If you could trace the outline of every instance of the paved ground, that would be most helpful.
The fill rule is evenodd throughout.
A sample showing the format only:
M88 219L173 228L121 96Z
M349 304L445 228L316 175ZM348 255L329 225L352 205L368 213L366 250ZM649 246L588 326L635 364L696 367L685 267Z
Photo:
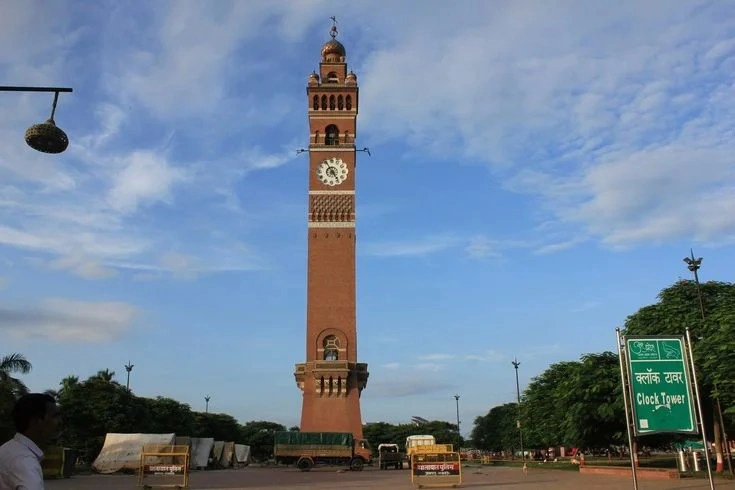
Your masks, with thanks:
M230 490L243 489L298 490L346 489L353 490L376 489L412 489L409 470L380 470L368 468L361 472L341 471L335 468L321 468L307 472L301 472L292 468L270 468L249 467L237 470L199 471L191 474L190 489ZM584 475L570 471L531 469L525 475L519 468L497 467L477 468L463 468L463 482L461 488L498 490L502 489L525 490L545 488L569 490L633 489L632 481L618 477L595 475ZM46 490L89 490L94 489L119 490L136 488L137 478L133 475L83 475L64 480L50 480L46 482ZM709 482L705 479L686 478L681 480L639 480L638 490L691 489L709 489ZM715 479L716 489L735 490L735 481L719 480Z

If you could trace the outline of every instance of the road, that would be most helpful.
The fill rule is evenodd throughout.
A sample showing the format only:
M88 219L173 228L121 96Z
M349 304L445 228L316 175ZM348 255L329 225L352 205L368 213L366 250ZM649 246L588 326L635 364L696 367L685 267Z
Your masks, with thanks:
M248 489L287 490L316 490L339 489L359 490L376 489L412 489L409 470L382 470L367 468L361 472L353 472L330 468L319 468L306 473L290 468L248 467L236 470L196 471L191 474L189 489L227 490ZM470 488L474 490L493 489L526 490L544 488L571 490L582 490L633 489L632 482L621 477L594 475L582 475L573 471L530 469L525 475L520 468L502 467L464 467L463 472L463 482L460 488ZM100 489L113 490L134 489L137 483L137 476L115 474L111 475L80 475L64 480L50 480L46 482L46 490L85 490ZM639 480L639 490L708 489L710 485L706 479L685 478L680 480ZM715 480L717 489L735 490L735 481Z

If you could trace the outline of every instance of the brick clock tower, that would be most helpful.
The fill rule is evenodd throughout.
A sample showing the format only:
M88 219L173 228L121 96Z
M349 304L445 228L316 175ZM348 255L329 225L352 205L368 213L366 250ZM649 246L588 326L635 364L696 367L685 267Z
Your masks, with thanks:
M356 75L347 69L345 47L336 39L337 29L333 26L330 33L332 39L323 44L319 73L312 73L308 78L307 94L310 137L309 158L308 246L306 342L306 362L295 365L295 381L303 393L300 431L350 432L358 439L362 438L362 421L360 407L360 395L368 380L367 364L357 362L355 237L355 214L356 122L358 110L358 88Z

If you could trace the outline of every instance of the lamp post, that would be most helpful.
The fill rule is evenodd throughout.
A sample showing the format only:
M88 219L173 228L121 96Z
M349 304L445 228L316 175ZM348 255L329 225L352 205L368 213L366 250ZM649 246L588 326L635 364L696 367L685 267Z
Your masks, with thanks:
M454 398L456 402L456 410L457 428L457 432L460 437L461 437L460 427L459 408L459 403L460 395L456 394L455 393Z
M687 268L693 273L694 277L701 317L704 324L706 318L702 293L697 271L701 268L702 257L695 258L692 249L690 249L690 256L682 259L687 264ZM730 451L720 403L719 397L716 393L714 397L718 420L720 429L723 443L725 448L725 453L727 457L728 468L731 476L733 475L733 470ZM715 382L715 391L717 391L717 386ZM715 436L719 435L715 432Z
M204 397L205 401L205 413L208 413L208 405L211 398L209 395L207 395Z
M129 386L130 384L130 374L134 366L129 360L128 364L124 365L125 371L126 369L127 375L126 388L129 393L130 390Z
M30 147L38 151L46 153L57 154L63 152L68 146L68 138L64 131L55 124L54 117L58 100L59 93L64 92L70 93L74 89L65 87L32 87L10 86L0 86L0 91L5 92L51 92L55 94L53 101L51 115L45 122L32 125L25 131L25 140Z
M514 357L514 361L511 362L515 369L515 374L517 394L518 414L517 426L519 433L520 448L523 462L525 463L525 454L523 446L523 439L521 423L520 416L520 397L519 378L518 369L521 363Z

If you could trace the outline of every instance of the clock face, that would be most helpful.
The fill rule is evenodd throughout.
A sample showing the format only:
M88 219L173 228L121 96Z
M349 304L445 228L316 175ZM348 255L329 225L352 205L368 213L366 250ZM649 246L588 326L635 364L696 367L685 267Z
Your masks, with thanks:
M335 186L341 184L347 178L348 172L347 164L337 157L332 157L320 163L317 169L317 175L320 181L325 184L331 186Z

